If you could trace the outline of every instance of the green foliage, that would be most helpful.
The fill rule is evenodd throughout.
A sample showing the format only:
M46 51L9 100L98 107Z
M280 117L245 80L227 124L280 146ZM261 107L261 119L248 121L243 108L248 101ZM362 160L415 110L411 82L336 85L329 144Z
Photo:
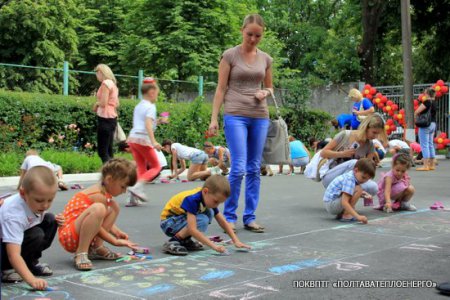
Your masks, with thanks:
M96 116L91 110L95 99L91 97L74 97L0 91L0 120L0 132L4 138L0 142L0 152L7 152L15 151L24 153L27 149L34 148L40 150L51 149L59 151L66 151L77 147L78 151L92 154L95 149L96 139ZM156 102L159 113L165 111L170 112L170 124L160 124L156 131L156 138L160 143L164 139L168 139L188 145L200 148L205 140L205 133L208 128L211 114L211 104L205 103L203 97L199 97L190 103L177 103L161 101ZM297 135L303 136L320 136L325 133L323 129L331 116L326 113L309 110L304 107L283 108L282 114L290 125L290 130ZM122 99L119 112L119 121L127 134L132 126L133 110L138 101ZM226 144L222 129L219 135L209 140L216 144ZM92 149L88 144L94 145ZM53 137L53 142L48 141ZM271 107L272 115L274 111Z
M78 39L75 29L77 22L75 18L77 10L74 0L53 0L49 1L37 0L25 0L21 1L10 1L0 9L0 62L55 68L62 66L64 60L70 60L77 52ZM46 70L11 68L0 68L0 86L10 89L50 93L59 93L62 89L62 77L61 72L53 70Z

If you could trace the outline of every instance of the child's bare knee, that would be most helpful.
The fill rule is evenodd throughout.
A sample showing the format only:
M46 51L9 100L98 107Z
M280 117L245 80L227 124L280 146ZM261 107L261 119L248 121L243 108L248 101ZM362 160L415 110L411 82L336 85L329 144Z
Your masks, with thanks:
M103 218L105 217L107 211L105 206L103 204L99 203L95 203L90 206L91 214L95 215L96 217Z
M407 189L406 191L410 194L411 194L411 195L415 193L415 189L411 184Z

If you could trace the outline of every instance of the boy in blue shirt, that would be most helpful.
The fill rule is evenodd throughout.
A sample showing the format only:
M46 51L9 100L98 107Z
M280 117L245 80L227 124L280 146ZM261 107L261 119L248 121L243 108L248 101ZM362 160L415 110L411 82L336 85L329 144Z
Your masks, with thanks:
M35 276L51 276L53 271L47 265L39 263L42 252L50 246L56 233L57 225L64 223L64 218L47 212L55 196L57 189L57 179L52 170L45 166L37 166L28 170L24 177L19 190L19 194L6 198L0 208L0 220L1 258L2 282L16 282L24 280L34 289L43 290L47 287L47 282Z
M337 177L330 183L325 192L323 200L327 211L332 215L336 215L339 220L343 222L351 222L358 221L367 224L368 221L366 216L360 215L355 211L355 207L358 200L365 193L360 185L375 177L376 164L370 159L366 158L362 158L357 161L353 170L343 174Z
M173 255L187 255L189 251L202 250L204 245L208 246L219 253L223 253L226 251L225 247L217 245L210 241L204 234L212 218L211 213L211 209L215 218L218 223L230 237L237 248L245 248L250 249L250 247L240 241L229 224L218 210L218 205L224 202L230 196L230 186L227 178L220 175L212 175L205 181L204 186L177 194L170 199L165 206L161 214L161 228L166 235L172 238L164 244L163 251ZM191 237L193 237L200 242L193 241Z

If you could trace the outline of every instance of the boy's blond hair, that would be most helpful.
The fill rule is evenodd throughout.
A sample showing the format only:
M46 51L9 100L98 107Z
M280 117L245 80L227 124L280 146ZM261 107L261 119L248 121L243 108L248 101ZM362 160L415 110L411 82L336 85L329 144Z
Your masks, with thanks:
M212 194L220 194L227 198L230 196L231 192L230 185L228 180L225 176L217 175L211 175L205 182L203 186L203 188L208 188L208 191Z
M37 185L43 185L47 187L52 187L57 185L57 179L53 171L47 167L43 166L35 166L27 171L23 179L21 186L24 191L28 193L33 191Z
M26 153L25 157L26 156L27 157L33 155L39 155L38 151L34 149L29 149Z

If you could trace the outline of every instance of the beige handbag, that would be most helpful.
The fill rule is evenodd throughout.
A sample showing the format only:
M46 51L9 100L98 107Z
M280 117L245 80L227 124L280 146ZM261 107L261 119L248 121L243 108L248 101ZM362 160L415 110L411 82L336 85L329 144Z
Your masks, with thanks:
M119 123L118 121L117 124L114 135L114 141L115 143L119 143L124 141L126 140L126 136L122 128Z

